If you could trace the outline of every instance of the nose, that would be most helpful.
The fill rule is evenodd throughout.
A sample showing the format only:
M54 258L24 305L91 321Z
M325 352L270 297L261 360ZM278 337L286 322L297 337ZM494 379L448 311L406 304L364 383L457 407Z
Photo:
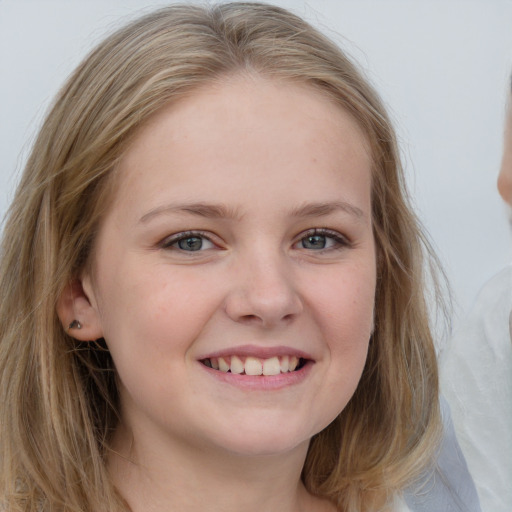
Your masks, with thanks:
M296 284L290 262L277 254L272 256L266 255L249 259L239 263L226 300L225 309L228 316L236 322L255 325L267 328L292 322L303 310L303 303L296 288Z

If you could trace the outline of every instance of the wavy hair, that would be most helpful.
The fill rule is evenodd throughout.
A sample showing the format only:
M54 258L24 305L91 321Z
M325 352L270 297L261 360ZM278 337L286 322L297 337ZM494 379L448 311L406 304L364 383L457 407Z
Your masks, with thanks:
M56 303L64 288L90 260L96 232L112 196L113 169L139 128L156 112L206 84L245 71L309 86L330 98L353 116L366 136L372 155L372 216L378 256L374 330L363 375L354 396L336 420L312 439L301 477L310 492L329 499L343 512L379 510L430 459L440 431L436 358L425 300L425 247L430 251L409 203L394 132L382 101L350 59L332 42L300 18L283 9L264 4L237 2L211 6L173 5L148 14L114 33L92 51L63 86L47 115L34 144L5 223L0 251L0 475L0 500L8 511L114 512L125 506L111 483L105 463L111 437L118 421L118 399L114 366L103 339L93 344L78 343L66 333L56 315Z

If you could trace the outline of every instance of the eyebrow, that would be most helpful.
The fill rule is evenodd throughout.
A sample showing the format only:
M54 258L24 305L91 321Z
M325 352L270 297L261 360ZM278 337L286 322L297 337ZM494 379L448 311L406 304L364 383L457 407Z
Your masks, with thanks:
M333 202L311 203L307 203L297 208L292 211L292 216L299 217L319 217L324 216L341 211L362 220L365 218L365 213L361 209L350 203L343 201L331 201Z
M198 202L196 203L183 203L166 205L155 208L145 214L140 218L139 222L144 223L161 214L186 213L205 218L224 218L236 220L240 220L242 216L238 209L229 207L223 204L214 204ZM309 217L320 217L341 211L359 219L363 220L365 216L364 212L359 208L345 201L332 201L330 202L306 203L296 208L291 211L291 216L300 218Z
M195 203L185 203L165 205L156 208L150 211L141 217L139 222L145 223L152 218L161 214L186 213L206 218L226 218L236 220L240 220L241 216L237 209L231 208L221 204L212 204L200 202Z

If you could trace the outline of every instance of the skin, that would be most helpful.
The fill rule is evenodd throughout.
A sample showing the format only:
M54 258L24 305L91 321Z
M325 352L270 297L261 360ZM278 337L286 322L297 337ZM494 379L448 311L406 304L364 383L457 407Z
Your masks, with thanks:
M512 95L509 99L506 117L504 139L504 147L500 171L498 178L498 191L505 202L512 206Z
M116 433L109 467L115 482L134 510L291 511L334 510L333 506L308 494L299 479L310 438L328 425L347 404L360 379L373 326L376 262L371 217L371 161L365 139L351 116L313 89L245 74L202 89L156 114L141 130L119 164L117 193L99 231L90 273L85 271L58 308L64 324L78 317L84 327L73 334L83 340L105 337L118 371L122 420ZM210 369L200 361L220 353L265 356L301 353L307 363L301 371L270 377L237 376Z

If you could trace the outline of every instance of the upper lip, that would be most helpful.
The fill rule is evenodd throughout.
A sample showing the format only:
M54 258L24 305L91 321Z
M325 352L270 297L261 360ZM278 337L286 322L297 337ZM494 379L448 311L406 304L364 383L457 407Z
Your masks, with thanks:
M249 344L249 345L234 346L232 347L207 353L197 359L200 360L214 358L234 356L253 357L261 359L268 359L273 357L286 356L286 355L304 359L313 360L313 358L310 354L292 347L284 346L275 346L269 347Z

